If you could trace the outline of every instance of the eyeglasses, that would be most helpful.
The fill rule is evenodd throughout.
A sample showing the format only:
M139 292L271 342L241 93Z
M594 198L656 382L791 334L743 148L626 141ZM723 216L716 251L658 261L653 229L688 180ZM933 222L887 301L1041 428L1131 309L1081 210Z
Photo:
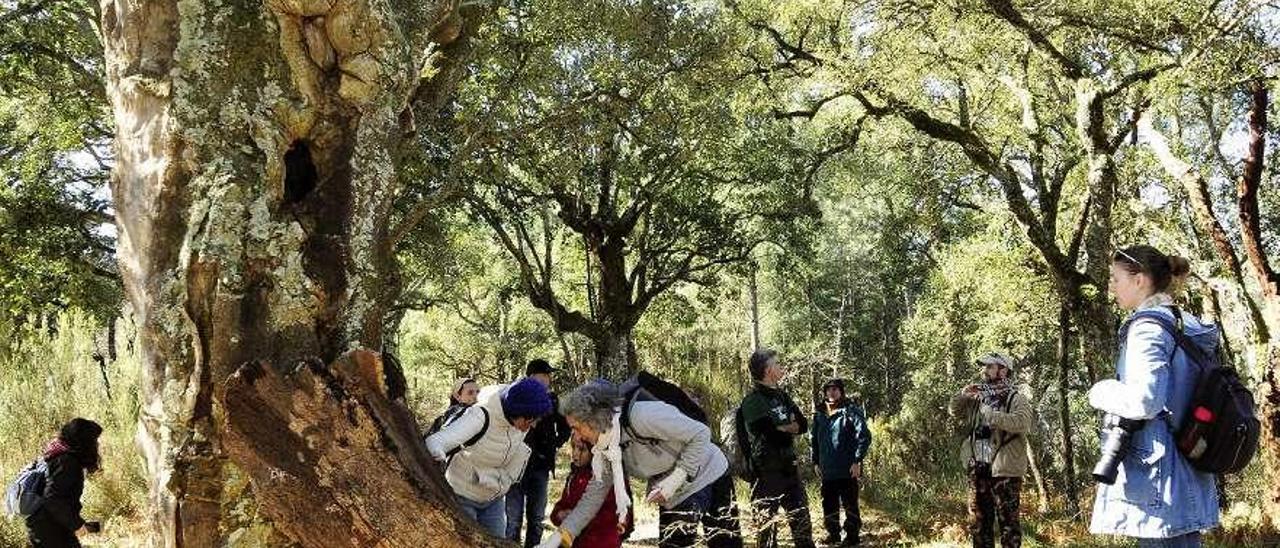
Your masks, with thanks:
M1117 249L1116 253L1145 270L1146 266L1140 261L1131 255L1127 253L1121 249Z

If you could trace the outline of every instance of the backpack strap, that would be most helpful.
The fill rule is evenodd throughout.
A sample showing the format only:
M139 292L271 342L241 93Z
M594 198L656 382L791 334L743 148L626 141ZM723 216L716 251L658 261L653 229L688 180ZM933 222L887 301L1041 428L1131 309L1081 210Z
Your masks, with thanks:
M1127 336L1128 329L1134 323L1140 320L1150 320L1158 325L1172 336L1175 342L1175 350L1182 350L1203 372L1214 367L1213 361L1208 359L1200 349L1183 331L1183 324L1181 312L1177 307L1169 307L1176 320L1176 323L1158 312L1151 310L1137 312L1127 321L1122 333Z
M750 438L751 435L745 423L745 416L740 405L734 409L734 425L736 441L738 446L738 451L741 455L745 470L746 476L753 476L756 469L752 456L753 453Z
M992 462L994 463L996 457L1002 449L1022 436L1019 434L1015 433L1010 436L1003 439L1001 443L992 453ZM1013 389L1009 394L1004 407L1006 414L1011 408L1013 399L1017 394L1017 390Z
M630 439L646 445L653 445L658 444L661 440L654 438L643 436L637 433L632 426L631 419L631 414L633 406L644 397L646 402L651 399L641 386L636 386L627 392L624 397L624 403L621 410L619 420L620 425L628 435Z
M1170 367L1174 356L1178 350L1183 351L1198 369L1201 376L1218 366L1208 359L1195 343L1186 336L1182 329L1184 324L1181 311L1175 306L1169 306L1170 310L1176 320L1172 321L1164 315L1153 310L1141 311L1134 314L1125 324L1124 332L1125 336L1129 326L1136 321L1144 319L1150 320L1172 336L1176 345L1170 354ZM1167 426L1170 431L1177 433L1178 427L1172 423L1172 412L1167 408L1161 410L1156 417Z
M472 446L479 442L487 432L490 425L490 416L488 410L482 406L477 407L483 415L483 424L481 429L475 434L466 440L460 445L454 448L446 453L446 458L451 458L457 453L464 449Z

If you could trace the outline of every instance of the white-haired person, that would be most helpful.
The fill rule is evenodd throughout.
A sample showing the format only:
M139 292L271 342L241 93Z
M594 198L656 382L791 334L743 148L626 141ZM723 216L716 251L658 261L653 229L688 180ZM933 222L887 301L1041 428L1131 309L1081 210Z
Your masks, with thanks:
M609 488L613 487L616 511L623 515L631 504L625 488L626 474L648 482L645 499L659 506L659 546L665 548L708 546L712 548L740 548L742 543L732 499L733 486L726 457L714 443L708 426L685 415L675 407L662 401L640 399L631 403L626 428L621 424L624 401L615 387L606 383L590 383L575 390L561 400L561 412L577 436L593 445L592 454L593 480L582 500L560 526L561 544L568 547L599 509ZM698 531L700 522L708 524L700 542ZM544 548L558 545L544 543Z

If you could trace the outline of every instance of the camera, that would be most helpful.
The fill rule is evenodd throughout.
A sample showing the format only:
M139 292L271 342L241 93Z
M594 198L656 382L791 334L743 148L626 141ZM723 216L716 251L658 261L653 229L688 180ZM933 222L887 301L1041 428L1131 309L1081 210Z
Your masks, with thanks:
M991 438L993 433L992 428L988 425L984 424L980 425L974 429L974 438L977 440L986 440Z
M1100 434L1100 443L1101 455L1092 472L1092 476L1097 482L1107 485L1113 485L1116 480L1119 465L1129 450L1133 433L1141 429L1145 424L1146 420L1127 419L1114 415L1109 414L1105 416Z

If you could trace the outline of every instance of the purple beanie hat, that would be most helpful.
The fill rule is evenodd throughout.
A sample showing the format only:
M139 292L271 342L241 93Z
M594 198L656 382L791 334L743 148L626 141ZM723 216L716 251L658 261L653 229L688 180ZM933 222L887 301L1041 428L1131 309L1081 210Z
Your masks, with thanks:
M547 415L552 412L552 402L548 389L540 382L531 378L524 378L507 387L501 395L501 403L504 413L511 417L528 417L535 418Z

